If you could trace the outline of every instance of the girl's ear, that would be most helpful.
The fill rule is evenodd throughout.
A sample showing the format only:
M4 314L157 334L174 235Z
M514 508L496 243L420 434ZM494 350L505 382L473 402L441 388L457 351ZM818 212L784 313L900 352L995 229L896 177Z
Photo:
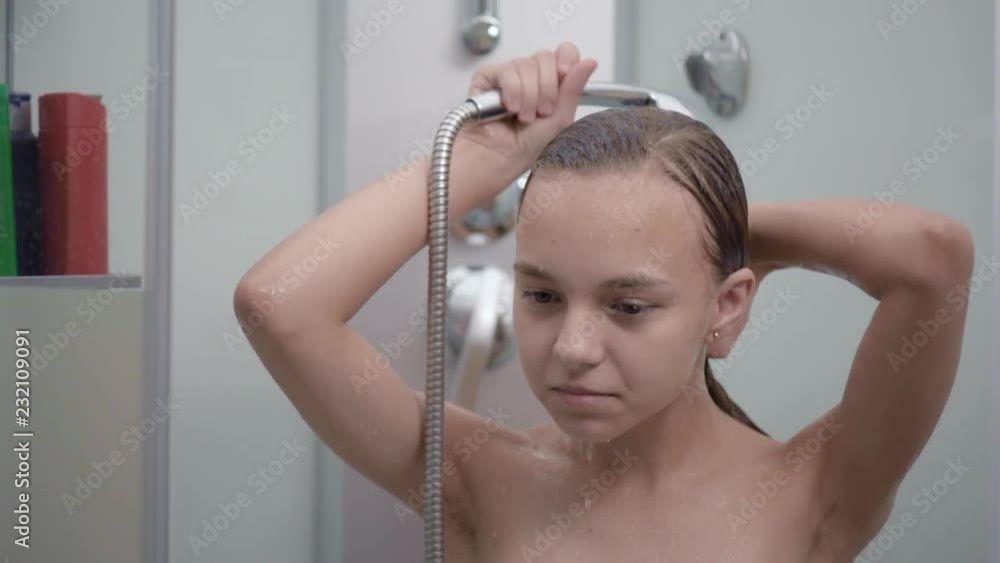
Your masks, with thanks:
M708 347L707 355L711 358L723 358L728 356L747 323L754 295L757 288L757 283L753 272L748 268L742 268L729 275L725 281L721 284L716 296L716 307L717 315L706 336Z

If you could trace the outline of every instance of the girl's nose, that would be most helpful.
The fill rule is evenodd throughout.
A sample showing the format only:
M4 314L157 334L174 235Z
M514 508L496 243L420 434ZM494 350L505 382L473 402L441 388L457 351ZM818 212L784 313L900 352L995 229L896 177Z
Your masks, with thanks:
M561 361L573 370L580 369L599 364L603 357L602 328L608 321L607 317L600 309L571 310L567 315L558 339L554 346L554 351Z

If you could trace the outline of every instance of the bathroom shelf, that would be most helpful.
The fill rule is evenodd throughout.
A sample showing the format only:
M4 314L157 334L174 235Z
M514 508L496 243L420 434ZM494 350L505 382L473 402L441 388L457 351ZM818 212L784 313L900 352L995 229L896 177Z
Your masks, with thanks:
M110 273L103 275L76 275L54 276L10 276L0 277L0 288L7 287L55 287L65 289L107 289L113 287L119 287L127 289L141 289L142 285L141 275L127 274L115 275ZM114 281L118 282L115 286L111 286Z

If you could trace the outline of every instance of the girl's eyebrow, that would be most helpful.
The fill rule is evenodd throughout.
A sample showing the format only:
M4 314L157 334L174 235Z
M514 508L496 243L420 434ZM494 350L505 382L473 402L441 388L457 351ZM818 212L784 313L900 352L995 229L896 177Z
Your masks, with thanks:
M646 275L631 274L626 276L613 278L602 282L598 287L603 289L610 288L634 290L639 289L666 285L670 285L669 281L665 279ZM558 282L554 277L541 267L527 262L518 261L513 264L513 270L525 276L532 277L556 283Z

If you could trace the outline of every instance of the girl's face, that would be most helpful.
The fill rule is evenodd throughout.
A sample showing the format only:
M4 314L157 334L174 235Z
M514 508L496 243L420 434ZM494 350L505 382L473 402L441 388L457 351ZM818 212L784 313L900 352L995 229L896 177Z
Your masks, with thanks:
M563 431L578 440L601 441L616 438L685 394L685 385L695 385L694 376L700 375L716 286L701 248L701 216L693 196L669 180L646 173L599 173L579 174L562 171L534 174L521 209L516 238L515 285L513 320L522 366L530 387Z

